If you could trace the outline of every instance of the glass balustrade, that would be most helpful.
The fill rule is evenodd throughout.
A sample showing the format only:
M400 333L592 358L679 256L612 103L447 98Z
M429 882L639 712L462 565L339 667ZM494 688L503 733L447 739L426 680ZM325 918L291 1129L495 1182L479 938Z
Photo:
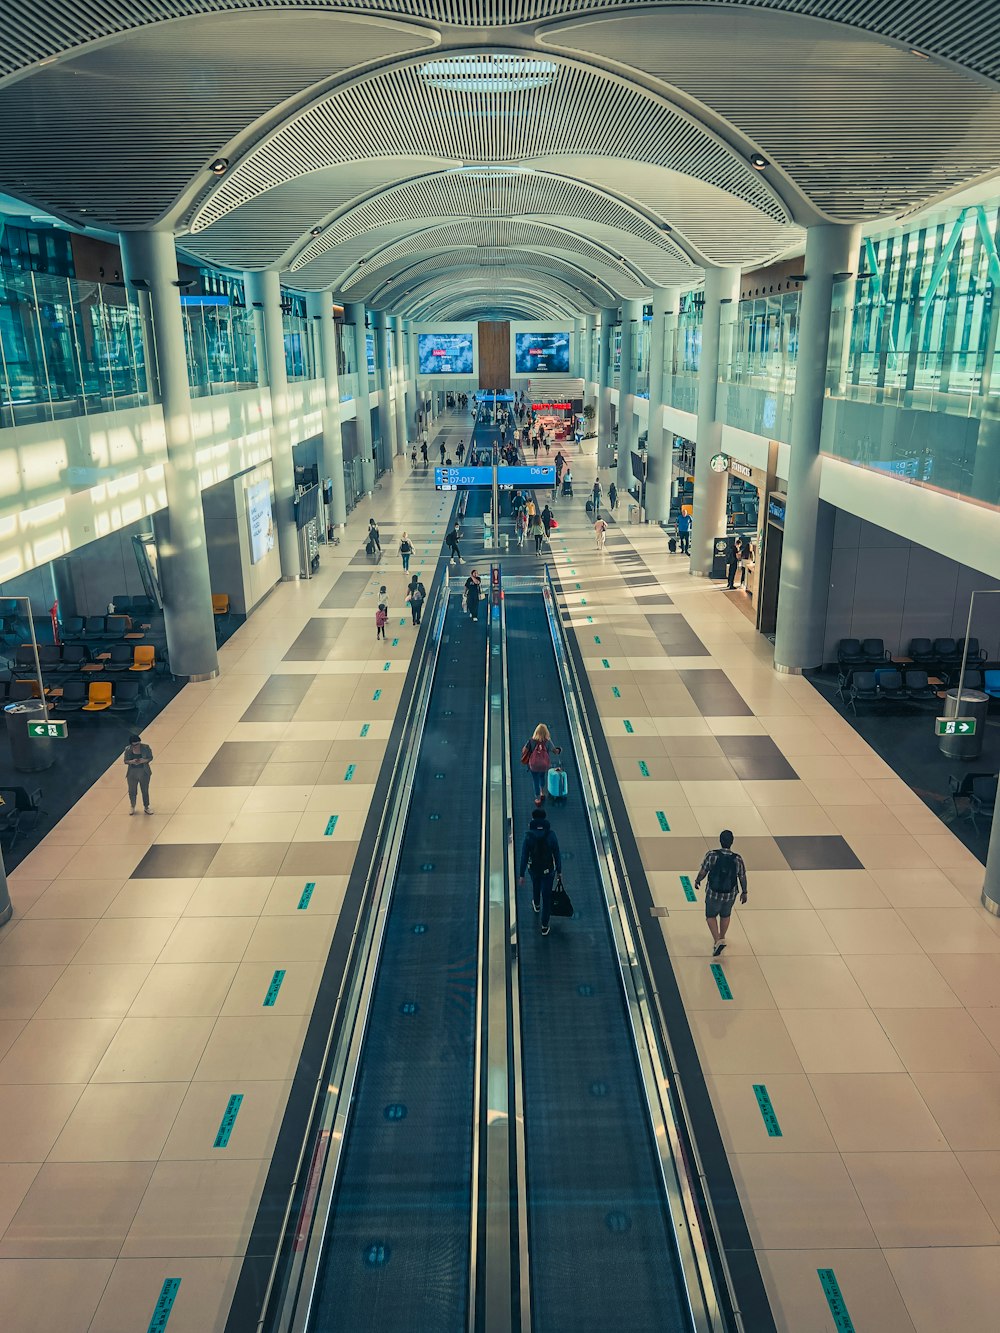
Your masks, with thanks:
M231 392L258 385L253 310L231 305L228 297L182 297L181 301L189 384L192 397L212 396Z

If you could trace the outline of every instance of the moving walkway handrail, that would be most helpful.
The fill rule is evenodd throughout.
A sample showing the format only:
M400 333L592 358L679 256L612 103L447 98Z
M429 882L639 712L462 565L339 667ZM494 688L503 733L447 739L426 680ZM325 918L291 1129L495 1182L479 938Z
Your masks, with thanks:
M550 567L546 564L544 595L546 612L565 707L579 765L581 786L615 944L645 1093L692 1316L699 1333L727 1329L745 1329L700 1155L642 933L638 928L633 893L596 751L589 717L582 707L579 676L567 645ZM704 1222L710 1227L726 1297L721 1300L718 1284L703 1236ZM687 1159L693 1161L698 1182L697 1199Z
M382 812L364 898L367 905L359 914L317 1082L310 1119L311 1132L305 1136L282 1227L283 1242L274 1260L259 1325L276 1333L301 1333L308 1325L322 1250L336 1184L387 919L440 650L442 630L450 596L450 576L446 566L423 645L416 685L411 695L389 785L389 797ZM282 1291L278 1291L282 1263L293 1226L291 1256ZM292 1218L298 1200L298 1217Z

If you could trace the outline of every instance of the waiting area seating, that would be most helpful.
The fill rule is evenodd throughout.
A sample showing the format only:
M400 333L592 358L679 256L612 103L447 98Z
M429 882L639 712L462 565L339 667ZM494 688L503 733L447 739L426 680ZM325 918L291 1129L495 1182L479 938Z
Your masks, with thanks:
M998 787L998 773L974 772L957 777L953 775L949 777L951 818L968 818L978 836L980 831L979 820L983 820L986 827L990 825L995 810Z
M7 850L13 847L26 824L33 826L46 814L41 808L42 789L30 789L20 786L0 786L0 841Z
M893 702L938 703L950 686L957 686L965 652L965 640L951 637L917 638L910 640L906 655L892 656L881 638L841 639L838 646L838 695L856 714L858 703L884 704ZM1000 670L984 669L988 656L978 639L970 636L965 661L964 688L986 691L993 698L1000 698Z

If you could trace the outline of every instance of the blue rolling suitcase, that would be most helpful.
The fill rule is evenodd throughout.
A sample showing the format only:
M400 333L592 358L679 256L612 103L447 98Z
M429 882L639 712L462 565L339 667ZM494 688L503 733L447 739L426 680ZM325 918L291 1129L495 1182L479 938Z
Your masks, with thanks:
M565 800L568 795L568 781L566 773L561 767L549 768L547 780L547 790L550 797L554 800Z

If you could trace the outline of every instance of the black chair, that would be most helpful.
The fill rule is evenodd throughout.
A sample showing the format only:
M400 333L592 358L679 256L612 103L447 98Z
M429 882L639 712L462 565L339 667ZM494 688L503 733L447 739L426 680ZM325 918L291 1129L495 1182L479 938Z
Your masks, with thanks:
M124 712L138 709L141 703L143 692L138 681L130 680L123 680L115 684L112 703L109 711L116 712Z
M63 688L63 695L55 701L55 711L64 712L77 711L83 708L88 699L88 683L81 680L68 680Z
M937 702L937 693L928 681L928 673L924 670L910 670L905 673L905 690L908 698L915 701L930 701Z
M965 674L964 684L963 688L973 690L982 690L984 683L984 673L978 669L971 669L967 667Z
M897 670L884 670L877 673L878 689L882 698L893 701L905 701L908 697L908 691L904 686L901 673Z
M977 821L979 817L992 821L995 810L998 790L998 774L985 775L981 774L973 777L969 799L968 815L978 836L980 830Z
M22 702L35 698L35 690L36 682L32 679L27 680L16 680L11 682L8 692L8 701L13 702Z
M854 671L847 697L847 703L857 715L857 702L867 702L876 703L880 701L880 693L874 672L868 671Z
M129 643L116 643L111 648L111 655L104 665L106 671L113 672L127 671L131 668L133 657L133 649Z
M934 656L939 667L944 670L957 669L961 667L961 654L954 638L937 638L934 642Z
M12 846L20 833L24 822L28 821L32 827L46 814L41 808L42 789L30 790L24 787L16 786L12 787L0 786L0 794L5 802L0 808L0 816L9 811L13 813L14 819L7 822L0 829L0 837L6 835L12 824L13 829L8 846Z
M80 616L67 616L60 622L60 635L64 642L82 637L85 632L85 619Z
M89 640L102 639L105 633L105 616L87 616L85 627L85 632L86 636Z
M147 618L155 614L157 610L156 606L152 599L142 596L140 597L133 597L131 610L133 615Z
M128 614L132 606L133 598L129 595L117 595L113 597L112 602L116 612L120 612Z
M838 650L838 664L843 667L863 666L867 660L859 639L853 638L840 639Z
M16 673L21 674L28 672L34 674L36 669L33 645L22 643L17 646L14 661L14 669Z
M90 652L86 645L81 642L63 643L62 657L58 667L54 668L55 673L61 675L68 675L78 673L81 669L84 663L90 660Z
M988 655L985 649L981 648L980 643L977 637L969 636L968 643L967 667L979 665L987 660ZM966 640L963 638L958 640L956 646L960 663L964 651Z
M910 641L908 655L916 666L930 666L936 661L932 641L928 638L915 638Z
M880 638L866 638L862 643L862 650L865 662L870 665L877 666L889 660L889 654L884 645L884 641Z
M50 644L41 644L38 649L39 655L39 662L43 675L58 671L61 665L62 657L62 645Z

